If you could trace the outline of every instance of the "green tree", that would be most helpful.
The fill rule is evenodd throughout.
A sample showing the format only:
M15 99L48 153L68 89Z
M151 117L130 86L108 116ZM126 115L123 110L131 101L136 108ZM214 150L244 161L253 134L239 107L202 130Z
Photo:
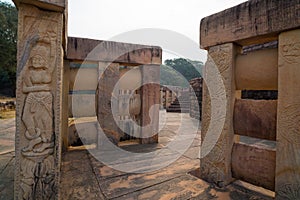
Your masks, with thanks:
M0 50L1 48L0 55L0 93L6 95L15 96L16 82L16 67L17 63L16 59L17 49L17 30L18 18L17 9L12 5L8 3L4 2L0 2Z
M170 67L166 65L161 65L160 72L160 84L163 85L170 85L175 86L188 87L189 85L187 81L182 75L171 67Z
M185 87L189 87L189 81L194 78L201 77L202 67L203 69L203 63L200 61L195 61L182 58L177 58L175 59L169 59L164 61L164 65L161 65L160 83L163 85L169 85Z

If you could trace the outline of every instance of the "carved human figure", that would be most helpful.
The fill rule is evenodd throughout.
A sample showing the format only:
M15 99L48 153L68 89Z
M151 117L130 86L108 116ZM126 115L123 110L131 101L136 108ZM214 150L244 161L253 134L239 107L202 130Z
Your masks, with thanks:
M51 83L55 66L55 35L48 31L46 34L42 34L37 42L31 50L29 59L25 66L23 76L22 74L23 86L23 93L27 95L24 104L22 119L25 126L25 137L28 141L27 146L21 149L22 153L24 157L21 161L21 172L22 176L21 181L21 187L23 191L22 198L25 199L50 199L53 197L54 171L54 156L52 155L54 151L54 140L53 117L53 99Z
M22 119L26 127L25 137L29 140L29 145L22 149L23 152L41 153L48 148L53 147L53 110L52 105L53 99L51 91L52 76L55 65L49 61L53 61L54 54L51 50L55 44L55 40L51 39L49 32L46 37L42 38L31 50L29 61L25 69L25 75L23 78L23 93L28 93L25 102Z

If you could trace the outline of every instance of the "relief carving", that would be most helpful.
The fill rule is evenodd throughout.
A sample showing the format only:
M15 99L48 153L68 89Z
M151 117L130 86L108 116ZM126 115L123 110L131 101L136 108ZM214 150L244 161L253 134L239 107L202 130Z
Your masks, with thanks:
M20 185L23 191L22 196L23 199L50 199L54 198L54 180L55 176L54 167L54 143L53 104L53 95L51 91L51 85L56 58L55 54L56 40L56 33L49 31L45 33L40 33L38 42L32 47L29 59L24 69L24 72L22 76L23 84L22 92L26 96L22 116L22 120L25 126L25 132L24 134L26 141L25 147L21 148L21 153L23 157L21 161L21 183Z
M293 200L300 199L300 186L299 184L295 184L287 183L280 186L278 192L277 190L277 194L276 199L289 200Z
M287 141L292 144L295 144L300 145L300 127L294 125L300 123L300 110L299 112L300 105L298 104L293 104L281 109L280 109L278 117L279 117L279 121L281 122L281 126L280 130L284 130L277 133L281 136Z
M300 51L300 42L296 42L293 40L286 40L284 44L280 46L280 52L282 56L282 57L287 63L291 64L295 64L299 63Z

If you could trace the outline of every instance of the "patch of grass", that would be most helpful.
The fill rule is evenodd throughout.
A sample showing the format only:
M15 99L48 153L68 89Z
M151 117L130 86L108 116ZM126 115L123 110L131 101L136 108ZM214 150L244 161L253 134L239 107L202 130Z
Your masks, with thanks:
M15 110L9 110L7 111L0 111L0 119L6 119L15 118L16 113Z

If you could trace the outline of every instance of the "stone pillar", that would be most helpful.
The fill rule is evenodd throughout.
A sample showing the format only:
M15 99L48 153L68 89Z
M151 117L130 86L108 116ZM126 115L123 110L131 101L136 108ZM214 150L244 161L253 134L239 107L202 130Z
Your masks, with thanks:
M160 94L160 65L142 65L142 83L144 84L142 87L142 113L141 111L142 119L142 138L140 139L140 143L143 144L158 143L158 136L159 116ZM144 138L149 135L151 137Z
M64 20L65 0L57 1L52 0L46 1L32 1L15 1L19 11L18 26L18 53L17 57L18 61L17 74L17 98L16 139L15 183L14 199L59 199L59 195L58 186L60 179L61 147L62 91L63 64L63 59L64 53L63 49L65 24Z
M300 162L300 87L300 29L286 32L279 34L279 51L278 86L277 131L276 162L276 172L275 181L276 199L300 199L300 168L299 170Z
M234 140L233 121L233 113L235 97L235 87L234 70L235 56L237 47L232 43L228 43L222 45L210 47L208 53L209 53L209 57L205 67L204 75L205 79L203 86L202 119L202 127L201 134L202 142L200 166L201 168L201 178L222 187L228 184L232 181L231 166L231 154ZM215 108L215 112L213 115L211 104L213 100L215 100L214 104ZM213 150L204 149L205 146L214 145ZM222 121L225 123L218 131L217 129L217 124L219 126ZM211 132L208 133L210 123L212 123ZM220 106L226 102L223 108ZM218 72L214 66L214 65L218 68ZM217 78L222 79L217 82ZM210 86L210 90L208 90L208 85ZM225 99L220 99L221 96Z
M103 62L99 63L99 74L102 75L99 79L98 92L98 106L98 120L102 130L103 130L106 135L114 144L118 144L119 140L120 140L120 136L117 123L116 122L113 117L112 109L112 104L113 104L112 100L116 100L117 101L118 94L114 94L113 99L112 98L114 88L118 81L120 76L119 71L119 64L115 63L111 63L107 68L108 63L101 63ZM99 138L97 142L101 142L101 138ZM116 93L119 90L115 90Z
M67 151L69 142L69 131L68 127L69 109L69 94L70 68L70 64L68 60L64 60L63 78L62 85L63 83L62 104L63 108L62 119L62 149L63 151Z

